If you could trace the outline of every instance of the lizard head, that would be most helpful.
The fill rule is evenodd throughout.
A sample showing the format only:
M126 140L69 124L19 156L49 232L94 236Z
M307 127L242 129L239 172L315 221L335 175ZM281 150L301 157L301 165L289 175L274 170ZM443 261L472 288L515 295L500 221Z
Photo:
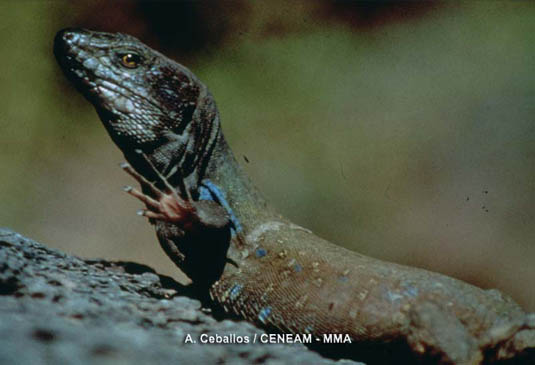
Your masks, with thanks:
M81 29L64 29L57 33L54 43L54 53L63 71L76 88L94 105L103 123L114 141L138 170L140 164L136 163L134 151L140 149L147 154L162 173L171 176L178 167L183 177L191 174L202 161L206 151L210 150L209 145L214 143L219 127L217 111L212 97L202 83L186 68L147 46L134 37L125 34L97 32Z

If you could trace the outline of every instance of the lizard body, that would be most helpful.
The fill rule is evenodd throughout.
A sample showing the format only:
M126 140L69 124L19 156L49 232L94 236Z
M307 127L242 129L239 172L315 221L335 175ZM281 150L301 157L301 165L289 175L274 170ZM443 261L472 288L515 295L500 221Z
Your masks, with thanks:
M381 346L386 349L393 343L403 343L416 357L431 358L444 363L476 363L498 359L507 359L519 352L531 356L535 341L535 317L527 314L511 299L495 290L483 290L468 284L436 273L377 260L337 246L286 220L268 205L240 168L222 134L215 101L205 86L189 70L128 35L68 29L57 33L54 49L58 62L69 79L95 107L110 136L122 151L129 164L123 167L142 185L142 193L131 187L126 190L148 206L142 213L154 224L160 244L170 258L188 275L199 292L208 295L227 311L248 320L291 333L320 335L336 333L349 335L354 342Z

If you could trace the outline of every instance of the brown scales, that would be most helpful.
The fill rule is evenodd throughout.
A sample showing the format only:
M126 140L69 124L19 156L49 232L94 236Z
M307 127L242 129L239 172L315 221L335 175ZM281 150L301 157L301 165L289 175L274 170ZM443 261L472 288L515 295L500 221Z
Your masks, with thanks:
M286 220L270 208L239 167L220 130L218 114L213 98L202 83L187 69L127 35L67 29L58 33L53 50L64 72L96 108L111 137L121 149L129 163L122 167L142 185L142 192L129 187L127 191L147 206L142 212L155 226L160 244L168 255L192 280L194 286L209 293L225 310L248 320L290 333L311 333L315 336L333 333L349 334L354 341L348 356L377 363L385 359L395 363L418 360L433 363L479 364L510 360L535 363L535 315L526 313L511 299L495 290L484 290L439 274L373 259L334 245L316 236L311 232ZM108 85L120 88L120 97L131 97L138 107L132 110L114 109L116 95L110 91L95 96L92 91L104 78ZM115 56L125 50L135 53L139 62L126 70ZM203 183L208 181L220 190L212 200L200 200ZM334 356L341 356L342 347L334 347ZM240 223L241 231L232 220L232 213Z

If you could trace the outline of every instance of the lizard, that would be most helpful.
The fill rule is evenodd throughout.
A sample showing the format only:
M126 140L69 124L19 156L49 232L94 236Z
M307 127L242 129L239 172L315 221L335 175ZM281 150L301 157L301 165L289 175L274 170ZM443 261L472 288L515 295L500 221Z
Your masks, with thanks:
M140 183L141 191L129 185L125 190L146 205L139 213L154 225L158 241L167 255L190 278L198 296L205 296L232 315L284 333L313 335L344 334L357 349L372 348L384 352L400 344L413 358L448 364L476 364L520 357L532 362L535 348L535 315L527 313L509 297L494 289L484 290L461 281L433 272L374 259L331 243L282 217L268 204L240 167L222 133L219 115L214 98L205 85L186 67L172 60L130 35L69 28L57 32L54 42L54 54L65 75L95 108L110 137L128 161L120 166Z

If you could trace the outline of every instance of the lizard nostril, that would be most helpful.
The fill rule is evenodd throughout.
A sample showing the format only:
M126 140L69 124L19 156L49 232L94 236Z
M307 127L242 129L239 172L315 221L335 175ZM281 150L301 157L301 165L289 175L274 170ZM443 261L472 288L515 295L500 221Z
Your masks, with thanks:
M57 59L61 62L71 51L71 47L75 44L79 42L80 35L84 34L84 29L70 28L66 28L57 32L57 33L54 39L54 45L53 49Z
M55 43L71 43L76 40L77 36L84 34L86 31L82 29L74 28L66 28L59 31L58 31L55 37Z
M63 35L64 40L69 41L70 41L74 38L74 34L70 32L65 32Z

